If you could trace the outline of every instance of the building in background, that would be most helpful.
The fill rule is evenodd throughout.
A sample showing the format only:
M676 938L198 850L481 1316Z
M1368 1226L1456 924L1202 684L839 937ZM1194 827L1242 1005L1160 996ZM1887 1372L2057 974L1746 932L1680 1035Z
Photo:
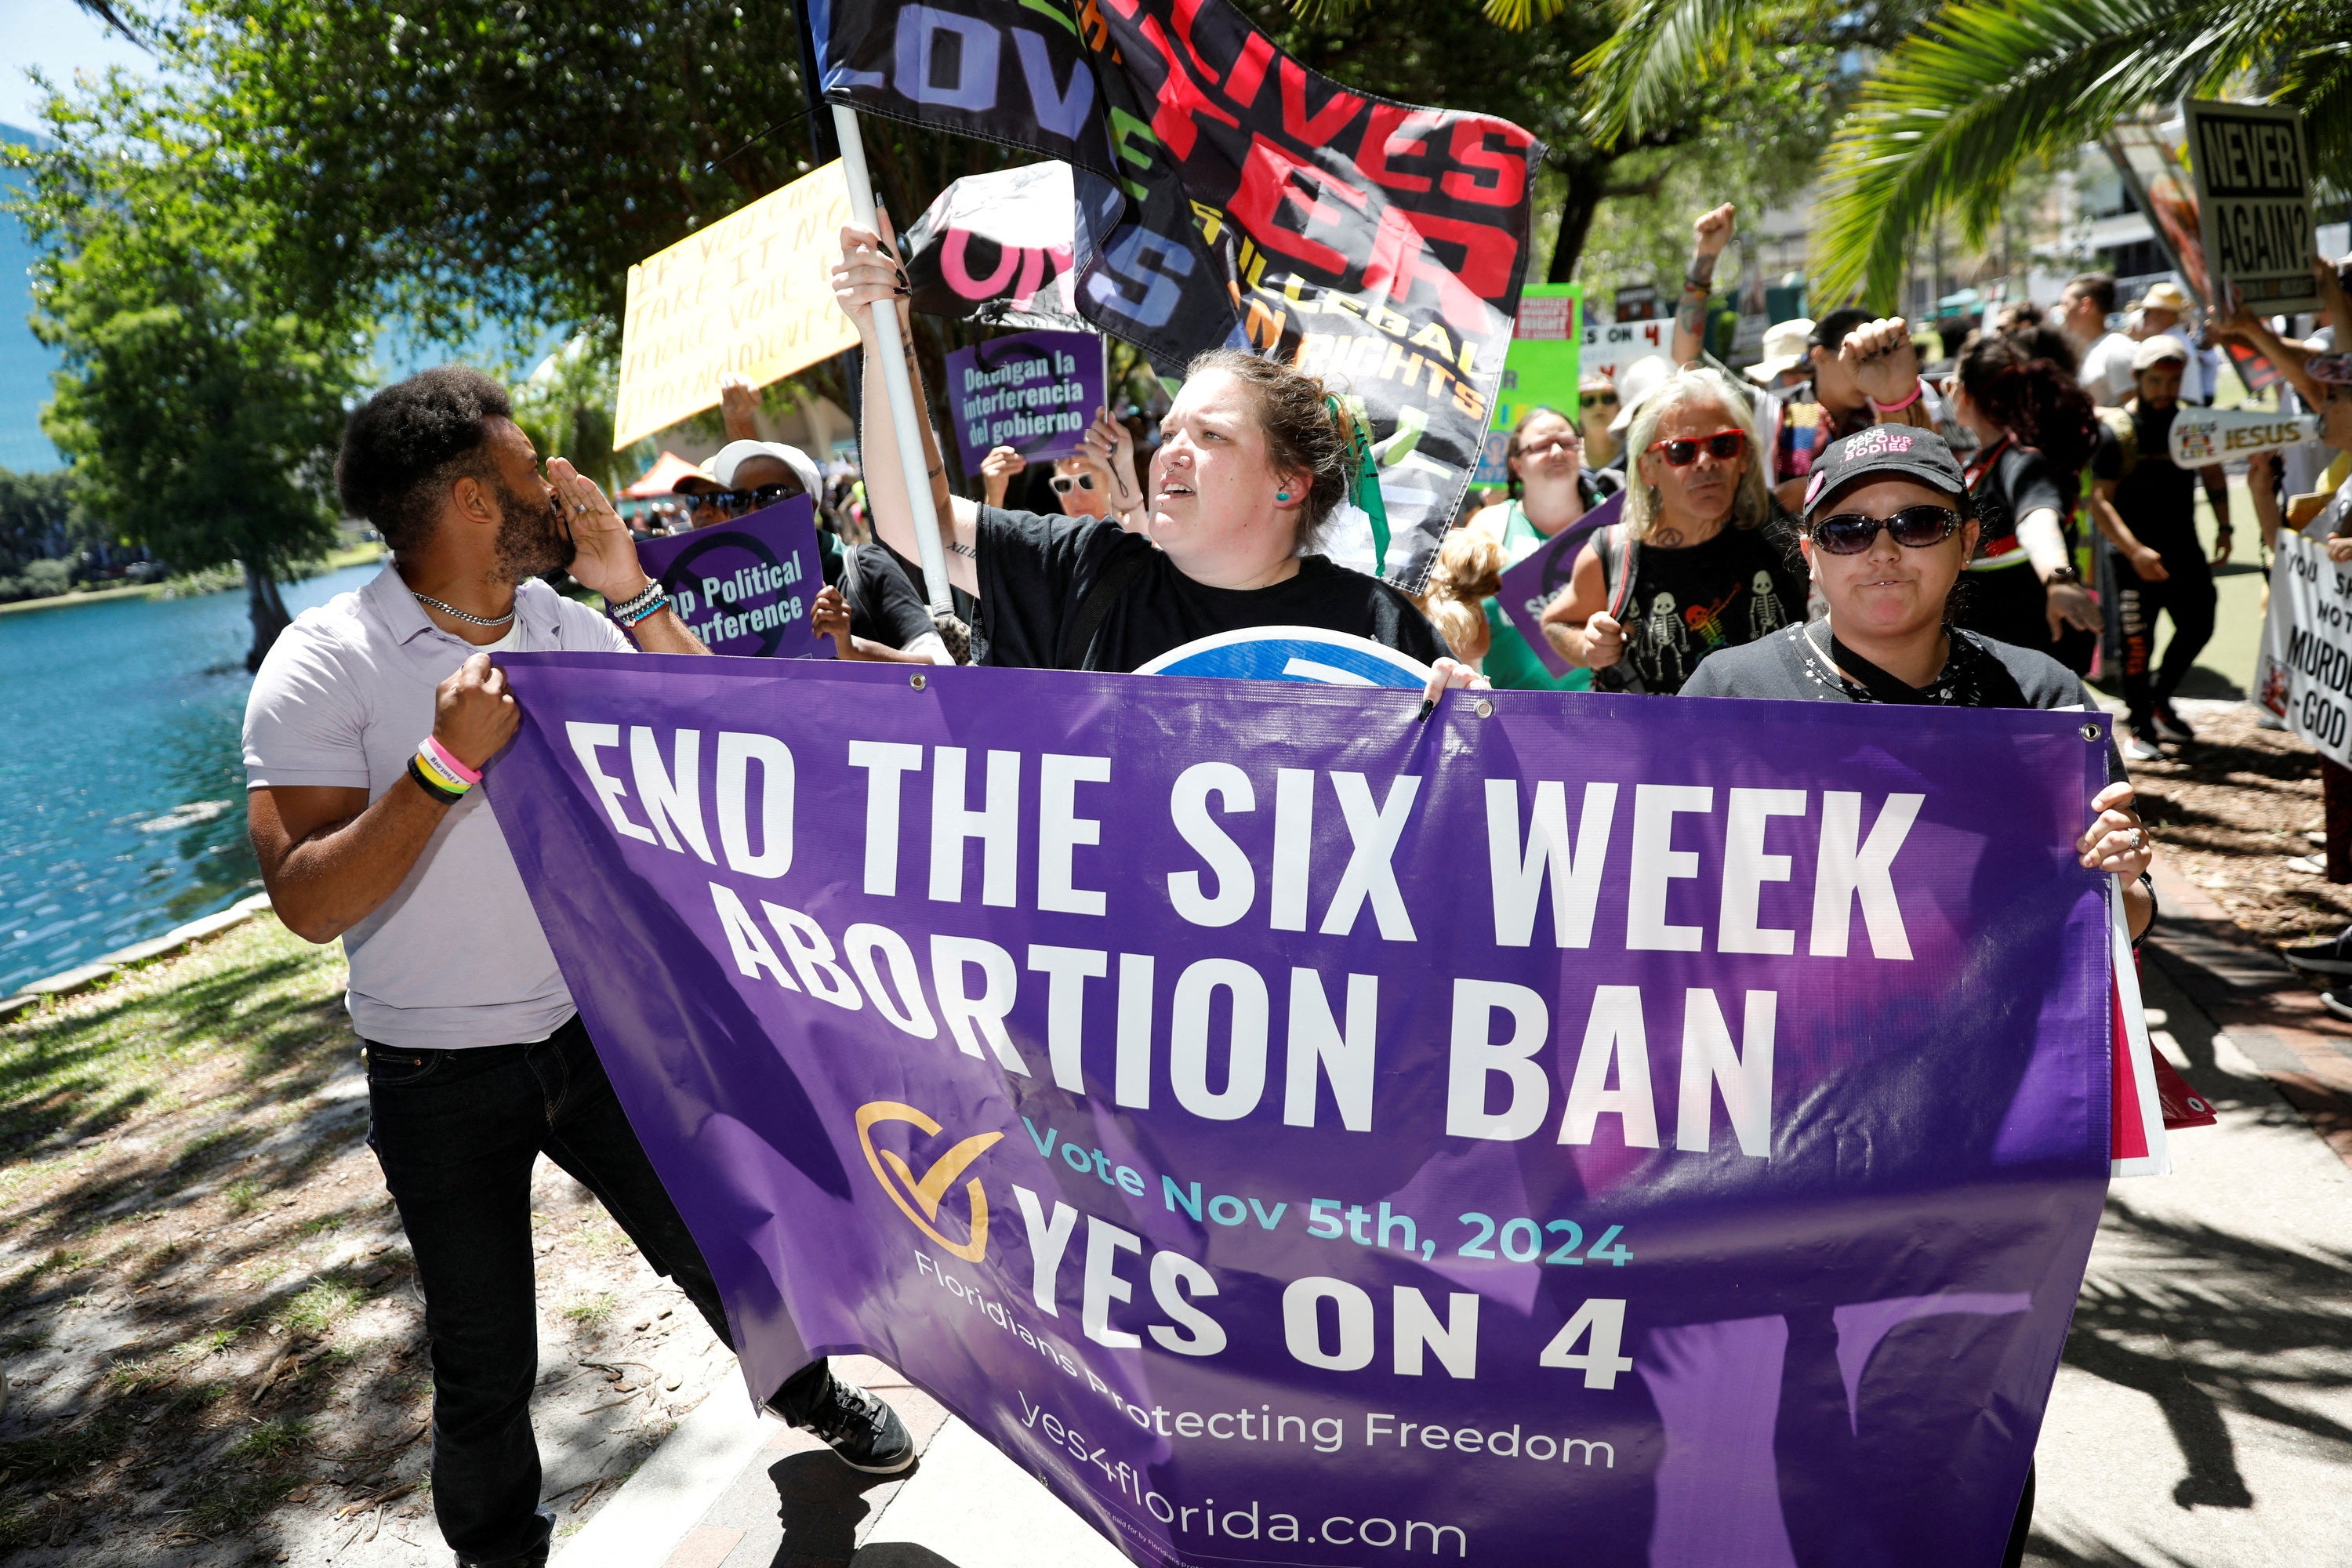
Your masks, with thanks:
M64 458L41 430L40 410L52 395L51 377L59 362L57 352L38 342L26 321L32 305L30 272L36 253L18 217L0 213L0 468L21 472L48 471L63 466ZM16 127L0 123L0 142L25 146L43 146L43 138ZM24 188L28 177L21 171L0 166L0 190L13 195Z

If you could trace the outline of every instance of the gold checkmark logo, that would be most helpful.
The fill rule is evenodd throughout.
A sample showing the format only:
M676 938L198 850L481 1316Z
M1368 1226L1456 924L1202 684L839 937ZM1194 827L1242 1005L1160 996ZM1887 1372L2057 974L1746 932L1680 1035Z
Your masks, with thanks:
M857 1109L855 1121L861 1147L875 1174L895 1204L928 1237L956 1258L977 1263L984 1258L989 1213L983 1187L976 1176L964 1184L971 1213L969 1243L956 1243L933 1226L942 1202L954 1182L976 1159L1004 1136L1001 1131L976 1134L954 1144L935 1161L927 1174L919 1182L905 1159L893 1151L876 1149L871 1130L878 1123L903 1121L929 1137L941 1133L941 1124L924 1112L902 1102L873 1101Z

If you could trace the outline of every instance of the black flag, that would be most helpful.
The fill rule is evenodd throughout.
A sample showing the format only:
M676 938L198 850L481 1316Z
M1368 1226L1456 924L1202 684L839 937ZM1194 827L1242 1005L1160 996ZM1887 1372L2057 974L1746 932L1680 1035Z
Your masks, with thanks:
M1363 521L1332 553L1417 591L1475 467L1528 261L1530 180L1543 148L1524 129L1490 116L1423 109L1351 91L1285 56L1224 0L1089 0L1073 16L1050 0L943 0L925 5L817 0L810 7L827 98L868 112L1049 154L1074 171L1076 307L1090 322L1140 347L1164 374L1178 375L1193 353L1231 343L1289 360L1360 401L1375 432L1390 538L1380 540Z

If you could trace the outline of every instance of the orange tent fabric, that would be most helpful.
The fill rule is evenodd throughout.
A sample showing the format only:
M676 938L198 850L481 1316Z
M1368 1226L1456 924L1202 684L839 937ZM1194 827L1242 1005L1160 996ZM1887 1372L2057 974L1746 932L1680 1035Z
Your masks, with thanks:
M698 467L666 448L642 477L621 492L628 498L640 499L674 493L677 480L698 472Z

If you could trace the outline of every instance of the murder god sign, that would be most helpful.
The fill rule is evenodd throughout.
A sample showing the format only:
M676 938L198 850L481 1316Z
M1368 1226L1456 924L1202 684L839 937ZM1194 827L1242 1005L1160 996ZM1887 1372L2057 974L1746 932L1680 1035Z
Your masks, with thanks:
M670 593L676 613L713 653L740 657L833 658L834 647L813 632L811 611L824 584L812 500L799 495L725 523L637 543L640 567Z
M1008 447L1033 462L1082 453L1085 429L1106 401L1105 346L1101 337L1087 331L1039 331L997 338L950 353L946 359L947 404L965 473L977 474L987 453L997 446Z
M732 370L762 386L856 345L856 330L834 302L828 273L850 210L841 166L832 163L636 264L628 272L614 435L614 451L719 404L719 376Z
M1456 691L1423 724L1418 691L1159 677L532 653L504 660L526 719L488 786L542 923L630 1117L719 1281L752 1392L770 1390L809 1353L868 1352L900 1368L1144 1564L1355 1564L1401 1552L1462 1563L1968 1565L1997 1562L2028 1466L2109 1175L2111 886L2071 853L2105 768L2105 728L2073 713Z
M2329 560L2324 547L2300 532L2283 529L2276 541L2268 606L2256 671L2255 700L2286 723L2291 731L2340 766L2352 766L2352 571Z
M2216 308L2225 308L2232 296L2263 317L2318 308L2311 265L2315 251L2310 198L2310 174L2302 116L2293 109L2265 105L2185 100L2188 158L2201 220L2201 237Z

